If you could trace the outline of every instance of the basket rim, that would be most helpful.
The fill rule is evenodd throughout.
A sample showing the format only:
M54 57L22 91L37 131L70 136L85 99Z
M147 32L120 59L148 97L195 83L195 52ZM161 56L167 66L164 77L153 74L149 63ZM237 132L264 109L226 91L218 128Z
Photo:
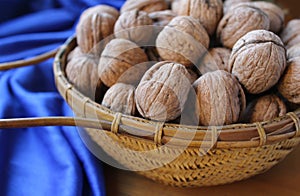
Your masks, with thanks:
M158 145L163 145L197 147L222 148L226 149L231 148L238 148L255 147L273 144L289 139L300 136L300 107L295 111L269 121L244 124L236 124L220 126L193 126L151 121L138 117L130 116L115 112L90 99L77 90L68 80L65 73L66 60L68 53L76 47L76 34L68 38L57 52L53 65L53 69L56 86L59 92L75 113L87 118L99 119L107 121L106 126L100 128L106 131L110 131L116 134L123 134L140 139L151 141ZM71 104L76 103L76 105Z

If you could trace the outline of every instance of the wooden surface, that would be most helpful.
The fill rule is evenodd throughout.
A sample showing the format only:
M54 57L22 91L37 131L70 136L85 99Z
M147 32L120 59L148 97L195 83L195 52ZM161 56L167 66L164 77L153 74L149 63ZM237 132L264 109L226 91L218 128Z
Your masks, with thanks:
M271 195L275 196L279 195L298 196L300 195L300 146L299 146L281 162L266 172L246 180L226 185L210 187L194 188L182 188L172 187L160 184L148 179L133 172L117 169L107 165L104 166L105 175L107 192L107 196L140 196L138 195L147 196L153 196L157 195L166 196L181 196L206 195L211 196L216 195L220 196L227 195L244 195L242 196L253 195L257 196L262 195Z
M196 195L216 195L220 196L227 195L244 195L242 196L251 195L272 195L276 196L279 195L300 196L300 146L299 146L280 163L265 173L256 176L249 179L231 184L213 187L191 188L179 188L162 185L137 174L129 171L120 170L107 165L104 165L107 193L108 196L121 196L125 195L134 196L138 195L146 196L150 195L175 196L183 196L187 195L191 196ZM276 1L290 13L286 20L293 18L300 18L300 0L278 0Z

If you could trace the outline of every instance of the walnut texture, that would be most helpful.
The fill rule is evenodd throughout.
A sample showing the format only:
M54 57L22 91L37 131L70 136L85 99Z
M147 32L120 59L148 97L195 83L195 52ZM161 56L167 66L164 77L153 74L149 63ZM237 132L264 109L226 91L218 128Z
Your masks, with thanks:
M146 72L136 90L135 95L135 99L138 111L144 117L148 119L159 121L170 121L178 118L183 110L185 102L186 102L191 86L190 76L187 70L183 65L175 63L165 62L160 62L156 64Z
M287 49L287 59L289 60L296 57L300 57L300 43L298 44L297 44Z
M158 27L163 27L167 25L173 18L177 16L173 11L169 10L165 10L161 11L158 11L149 13L149 17L153 20L153 25L160 26Z
M246 102L245 95L241 86L235 77L231 74L225 71L221 70L216 71L207 73L202 76L194 82L193 86L196 92L199 106L200 109L199 114L199 124L206 126L218 126L230 124L237 122L239 119L241 114L245 108Z
M111 6L100 4L102 5L97 5L89 8L85 10L82 14L82 15L86 15L91 14L98 13L100 14L105 13L109 14L117 19L118 18L120 14L118 10Z
M283 30L281 34L281 38L287 49L295 45L300 43L300 19L294 19L290 21L289 21L285 28Z
M258 94L264 92L268 90L276 84L282 75L286 67L286 51L282 42L278 36L272 32L264 30L256 30L248 33L244 36L234 45L230 58L229 62L229 66L231 69L231 73L237 77L239 81L245 88L249 93L254 94Z
M253 6L250 6L242 4L234 9L230 10L221 20L218 26L217 31L217 36L223 45L228 48L232 48L237 41L243 36L249 32L253 30L263 29L268 31L270 23L268 16L263 12L259 9Z
M157 11L166 10L168 7L168 5L166 1L164 0L127 0L123 5L121 8L121 13L122 13L134 10L144 11L148 13L154 12Z
M114 25L116 20L115 17L109 14L105 13L100 13L94 12L96 13L90 13L86 15L81 15L79 22L76 28L77 41L78 45L83 53L92 53L92 54L100 56L101 53L106 44L110 41L113 34Z
M300 104L300 57L294 57L296 58L292 58L288 63L288 64L287 68L278 85L278 90L283 96L285 98L291 103Z
M115 112L119 112L123 114L130 115L135 115L136 111L134 96L135 87L133 85L121 83L117 83L108 89L108 90L105 94L105 95L101 104Z
M153 26L152 28L153 23L152 19L147 15L149 14L143 11L133 10L134 11L125 12L119 17L114 27L114 33L116 38L120 38L127 39L136 43L140 45L145 45L149 43L149 42L152 38L153 30Z
M177 16L160 32L156 40L156 45L158 52L162 59L175 62L182 64L186 66L197 65L198 61L207 50L209 43L209 37L206 31L199 21L194 18L190 16Z
M132 42L128 40L124 39L115 39L108 43L103 52L100 58L98 69L98 73L104 84L110 87L114 84L118 82L120 77L128 70L134 66L135 66L148 61L147 57L143 50L139 46ZM140 78L136 78L133 76L141 76L138 74L130 77L127 82L133 84L140 80Z
M213 35L219 22L222 17L223 13L223 4L222 0L179 0L176 6L178 6L175 10L178 15L185 16L191 16L200 21L200 22L204 27L207 31L209 35Z
M229 72L230 72L230 70L228 62L231 54L231 50L226 48L222 48L221 47L217 48L211 48L207 54L204 57L199 67L199 71L203 74L214 71L219 70L223 70Z
M280 116L282 116L286 114L287 110L285 103L276 95L274 94L270 94L272 95L266 95L258 98L254 100L248 104L246 109L241 118L241 121L247 123L251 123L268 121Z
M225 14L230 10L232 10L230 9L240 3L251 2L251 0L225 0L223 4L223 13Z
M92 55L82 54L83 55L74 56L71 58L66 67L66 73L67 77L72 84L81 92L85 95L89 97L93 100L95 99L96 91L99 81L101 81L98 75L97 69L98 67L98 58L96 58Z

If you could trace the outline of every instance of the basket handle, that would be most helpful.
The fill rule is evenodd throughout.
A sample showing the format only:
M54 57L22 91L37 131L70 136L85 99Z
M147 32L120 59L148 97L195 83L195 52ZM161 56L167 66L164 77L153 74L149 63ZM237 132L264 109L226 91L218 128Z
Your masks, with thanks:
M33 65L37 64L51 58L55 56L58 50L58 48L41 54L26 60L22 60L14 61L10 62L0 63L0 71L2 71L17 68L26 66Z

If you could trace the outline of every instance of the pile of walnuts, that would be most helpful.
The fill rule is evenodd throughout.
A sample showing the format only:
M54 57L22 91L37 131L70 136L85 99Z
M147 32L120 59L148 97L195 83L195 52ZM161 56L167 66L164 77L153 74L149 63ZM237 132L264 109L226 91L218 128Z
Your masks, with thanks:
M76 35L78 46L68 55L68 63L65 70L68 78L82 93L111 110L128 115L142 117L150 120L195 125L224 125L236 123L247 123L271 120L299 107L300 101L300 19L291 20L285 25L285 16L283 10L275 4L264 1L232 0L127 0L120 11L104 4L89 8L82 13L77 26Z

